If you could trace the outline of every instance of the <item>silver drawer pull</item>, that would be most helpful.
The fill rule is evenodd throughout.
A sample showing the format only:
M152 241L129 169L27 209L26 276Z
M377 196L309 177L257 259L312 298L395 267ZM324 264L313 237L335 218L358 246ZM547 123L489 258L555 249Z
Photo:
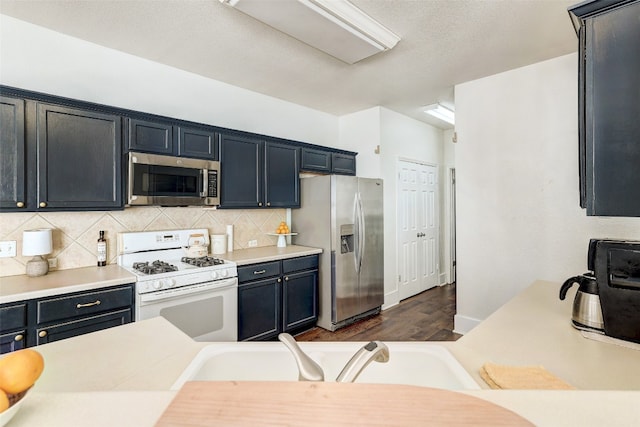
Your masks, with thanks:
M78 309L87 307L96 306L101 304L101 300L97 300L94 302L83 304L77 304L76 307Z
M257 275L266 273L266 270L262 269L264 270L254 271L254 273L252 274Z

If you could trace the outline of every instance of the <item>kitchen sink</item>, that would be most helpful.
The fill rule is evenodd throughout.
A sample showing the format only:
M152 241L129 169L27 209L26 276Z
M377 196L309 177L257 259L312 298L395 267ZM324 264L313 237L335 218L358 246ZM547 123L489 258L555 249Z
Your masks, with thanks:
M186 381L298 381L298 369L292 354L281 342L239 342L237 343L212 343L201 350L172 386L173 390L180 389ZM410 342L384 342L389 348L390 357L388 363L371 363L358 377L356 383L402 384L430 387L452 390L481 389L478 385L446 348L436 343ZM325 375L325 381L334 381L347 362L366 342L299 342L299 347L323 368Z

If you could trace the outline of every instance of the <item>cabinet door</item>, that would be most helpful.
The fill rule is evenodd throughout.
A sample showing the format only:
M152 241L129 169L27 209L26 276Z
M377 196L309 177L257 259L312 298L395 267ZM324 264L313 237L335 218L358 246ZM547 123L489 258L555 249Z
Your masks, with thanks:
M355 156L351 155L336 153L332 153L332 158L331 162L332 166L332 172L337 174L354 175L356 174L356 163Z
M26 330L21 330L8 333L4 334L0 334L0 354L2 354L22 349L26 347Z
M43 208L98 210L119 209L123 208L121 181L121 164L122 140L121 117L107 114L43 104L38 104L38 134L37 141L38 163L38 207Z
M283 282L283 330L287 332L313 325L317 321L318 311L318 270L313 270L284 275Z
M220 138L220 193L220 208L255 208L263 206L264 194L264 179L263 174L264 152L264 140L222 134Z
M129 308L121 310L109 312L94 316L86 317L72 321L48 326L41 326L36 329L37 339L37 345L44 344L109 328L132 322L132 310Z
M7 210L22 209L26 207L26 188L25 127L24 100L6 97L0 97L0 209Z
M331 173L331 152L311 149L307 148L302 148L301 153L301 170L318 172Z
M217 134L212 130L196 128L187 128L182 126L178 128L178 155L185 157L200 158L210 160L218 160L218 141Z
M240 284L238 290L238 341L255 340L265 340L275 338L281 331L281 320L280 314L281 310L280 299L280 279L268 279L244 284Z
M300 207L299 162L299 148L289 145L267 142L265 156L265 199L267 207L293 208Z
M0 309L0 354L21 349L26 346L27 324L27 303L4 304Z
M640 91L640 51L637 44L640 39L640 1L613 9L608 9L609 2L602 2L607 8L602 14L587 19L585 29L586 58L585 63L585 115L586 161L581 163L585 168L585 190L587 215L640 216Z
M129 119L129 123L128 127L129 133L129 149L132 151L138 151L166 155L176 154L174 143L173 125L166 123L155 122L135 119Z

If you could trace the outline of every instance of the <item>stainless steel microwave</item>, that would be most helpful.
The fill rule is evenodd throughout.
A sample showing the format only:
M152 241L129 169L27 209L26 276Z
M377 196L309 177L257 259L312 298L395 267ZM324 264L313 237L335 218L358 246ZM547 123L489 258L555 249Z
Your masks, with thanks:
M219 205L219 190L220 186L219 177L219 162L215 161L133 152L129 152L128 159L127 203L131 206L153 205L168 206L214 206Z

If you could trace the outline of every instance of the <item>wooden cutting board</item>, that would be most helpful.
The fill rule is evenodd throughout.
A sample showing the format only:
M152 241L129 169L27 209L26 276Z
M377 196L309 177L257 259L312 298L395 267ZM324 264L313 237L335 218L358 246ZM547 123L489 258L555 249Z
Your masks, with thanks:
M530 422L511 411L484 400L451 391L413 386L377 384L313 382L221 382L196 381L185 383L159 420L156 426L210 426L214 425L235 426L353 426L357 425L378 426L532 426Z

